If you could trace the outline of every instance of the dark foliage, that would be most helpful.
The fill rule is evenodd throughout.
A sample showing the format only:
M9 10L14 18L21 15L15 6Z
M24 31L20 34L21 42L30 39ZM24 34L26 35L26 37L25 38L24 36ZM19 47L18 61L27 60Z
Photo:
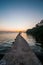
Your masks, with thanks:
M43 26L37 26L39 27L35 27L31 29L28 29L26 32L26 33L32 35L37 39L35 40L41 43L43 43Z

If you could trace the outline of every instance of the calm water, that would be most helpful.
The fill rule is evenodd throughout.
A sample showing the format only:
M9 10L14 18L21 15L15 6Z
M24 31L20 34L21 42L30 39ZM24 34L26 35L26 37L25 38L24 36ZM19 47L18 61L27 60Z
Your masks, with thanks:
M11 47L13 43L11 42L15 41L15 39L18 34L19 33L0 33L0 54L5 53L8 48L12 48Z
M21 35L23 36L28 43L31 48L36 55L42 63L43 65L43 44L39 43L36 43L35 37L34 39L33 36L28 35L28 37L26 33L22 33Z
M10 48L11 48L13 40L14 42L15 40L15 39L18 34L19 33L0 33L0 54L4 53L5 54L7 49ZM28 43L29 45L36 54L40 57L41 57L41 61L42 60L43 52L43 47L41 43L36 43L35 37L34 39L33 37L29 35L27 37L27 34L25 33L20 34L23 36Z
M41 52L43 48L40 46L43 44L39 43L36 43L36 41L34 37L29 35L27 37L27 34L25 33L20 34L23 36L28 43L30 47L40 53Z
M19 33L0 33L0 50L2 50L4 46L5 47L11 47L12 46L12 42L16 40L15 39L18 34ZM20 34L23 36L30 46L34 51L35 49L35 52L38 51L36 52L43 53L42 50L43 52L43 48L42 48L40 43L36 43L36 41L33 37L29 35L30 36L25 35L27 34L25 33Z
M18 33L0 33L0 45L2 45L4 43L9 42L7 43L14 41L14 40L16 37Z

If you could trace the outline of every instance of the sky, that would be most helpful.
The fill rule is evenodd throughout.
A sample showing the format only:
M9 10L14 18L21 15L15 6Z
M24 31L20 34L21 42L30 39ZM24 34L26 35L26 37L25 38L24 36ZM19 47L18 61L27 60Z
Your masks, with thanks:
M43 19L43 0L0 0L0 31L17 31L15 30L20 31L29 29L33 27Z

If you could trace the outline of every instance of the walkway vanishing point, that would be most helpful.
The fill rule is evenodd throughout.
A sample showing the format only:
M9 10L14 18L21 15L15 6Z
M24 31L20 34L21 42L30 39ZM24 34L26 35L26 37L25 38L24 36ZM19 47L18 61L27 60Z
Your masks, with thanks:
M40 61L39 60L31 49L25 39L19 34L18 36L17 36L12 48L9 50L7 54L5 54L5 55L1 61L0 65L41 65Z

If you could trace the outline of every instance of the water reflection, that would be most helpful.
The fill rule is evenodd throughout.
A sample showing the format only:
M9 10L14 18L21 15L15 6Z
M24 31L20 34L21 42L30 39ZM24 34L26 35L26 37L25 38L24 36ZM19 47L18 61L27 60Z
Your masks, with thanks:
M18 34L19 33L1 33L0 36L0 55L1 53L0 58L1 56L1 55L5 54L8 49L11 48L12 44L12 43L15 39ZM36 43L36 42L35 38L31 36L26 34L27 33L23 33L21 34L28 43L31 48L39 58L43 64L43 45L40 43Z
M8 49L11 48L13 43L11 42L15 41L15 39L18 34L19 33L0 33L0 54L5 54Z
M0 34L0 44L7 43L5 42L10 42L14 41L14 40L16 37L18 33L4 33Z
M30 46L36 45L35 44L36 41L34 40L36 39L31 36L26 34L27 33L22 33L21 35L23 36Z
M26 34L27 33L23 33L21 34L28 43L29 44L31 48L40 60L42 63L43 65L43 44L39 43L36 42L35 38L31 36Z
M41 45L43 44L39 43L36 43L36 41L34 37L26 34L27 33L23 33L21 34L28 43L32 49L36 51L41 52L41 50L43 47Z

